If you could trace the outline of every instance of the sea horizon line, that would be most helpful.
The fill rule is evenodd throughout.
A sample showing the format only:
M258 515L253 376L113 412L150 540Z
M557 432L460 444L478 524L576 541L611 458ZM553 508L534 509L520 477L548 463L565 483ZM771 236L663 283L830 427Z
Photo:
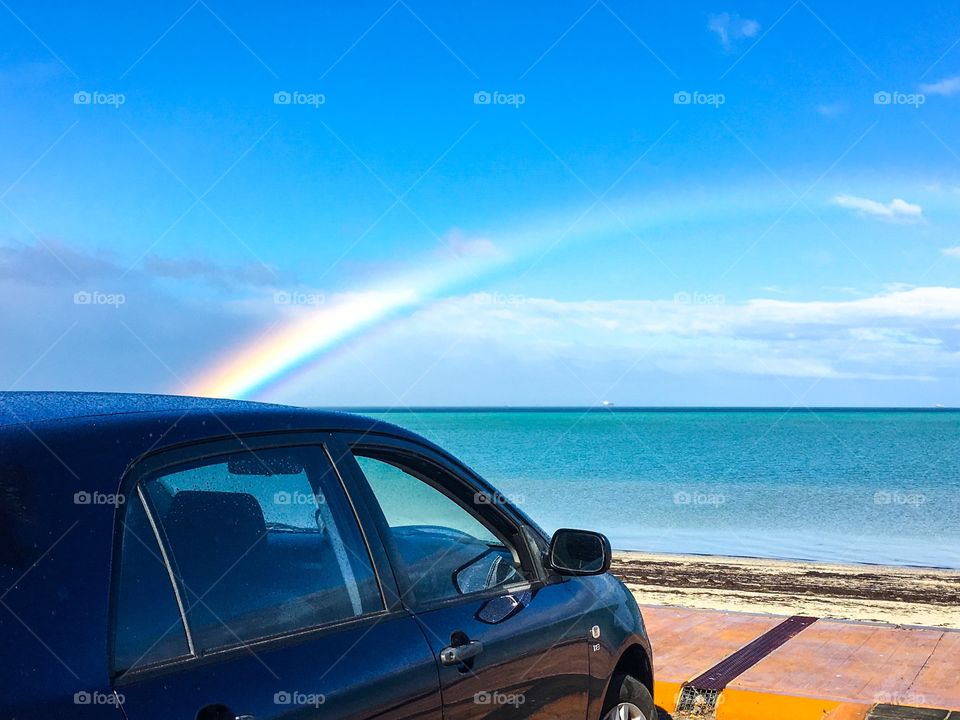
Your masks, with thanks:
M817 406L801 407L779 406L690 406L685 405L667 406L621 406L620 405L500 405L428 406L370 406L366 405L346 406L342 405L330 406L316 405L315 409L352 412L405 413L426 411L433 412L562 412L566 411L585 412L785 412L811 413L822 412L959 412L960 407L926 406Z

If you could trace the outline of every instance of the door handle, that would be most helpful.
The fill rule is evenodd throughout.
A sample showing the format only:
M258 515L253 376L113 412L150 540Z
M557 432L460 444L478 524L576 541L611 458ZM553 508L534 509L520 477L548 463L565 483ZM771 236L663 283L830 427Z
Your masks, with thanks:
M482 652L483 646L481 642L477 641L471 641L465 644L454 646L449 646L440 651L440 657L441 663L448 666L455 665L465 662L475 657Z

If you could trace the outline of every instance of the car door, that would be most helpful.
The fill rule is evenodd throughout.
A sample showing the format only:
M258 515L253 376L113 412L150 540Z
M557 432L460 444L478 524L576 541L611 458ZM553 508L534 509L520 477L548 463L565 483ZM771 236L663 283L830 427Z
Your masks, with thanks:
M584 600L572 583L558 580L547 582L521 521L494 497L471 482L466 470L428 449L400 439L367 437L346 438L356 462L355 470L366 480L366 502L370 504L394 570L404 604L415 612L438 663L445 719L497 717L524 718L585 718L588 693L588 647Z
M395 581L375 534L368 543L363 531L363 511L354 509L332 459L337 443L327 435L207 443L154 456L138 464L125 485L128 489L118 529L111 658L115 691L129 720L322 719L371 717L441 719L438 679L432 652L417 621L397 601Z

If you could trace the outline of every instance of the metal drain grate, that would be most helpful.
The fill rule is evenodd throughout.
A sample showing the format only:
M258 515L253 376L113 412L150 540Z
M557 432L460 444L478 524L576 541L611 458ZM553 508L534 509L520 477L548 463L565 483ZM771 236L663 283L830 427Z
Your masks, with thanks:
M817 620L817 618L806 616L791 616L727 657L708 670L692 680L682 688L677 707L678 712L698 714L714 714L720 694L730 682Z
M960 712L951 712L945 709L924 708L909 706L903 706L888 704L878 704L872 708L866 719L869 720L960 720Z
M682 689L677 705L676 711L693 714L714 714L721 690L713 689L699 689L687 684Z
M795 636L801 631L816 621L817 618L806 616L792 616L761 635L751 642L693 680L689 684L700 689L714 689L721 690L734 679Z

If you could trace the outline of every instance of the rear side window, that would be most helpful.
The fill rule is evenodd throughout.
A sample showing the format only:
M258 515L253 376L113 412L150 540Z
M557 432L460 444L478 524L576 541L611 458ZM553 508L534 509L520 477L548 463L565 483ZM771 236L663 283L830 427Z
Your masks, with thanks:
M196 653L332 623L383 610L383 601L360 530L326 453L319 445L245 451L178 465L146 478L141 486L165 548Z
M122 538L119 581L117 592L114 639L114 670L121 671L160 661L188 655L189 651L181 615L171 581L153 530L139 498L135 495L128 500L122 516Z

